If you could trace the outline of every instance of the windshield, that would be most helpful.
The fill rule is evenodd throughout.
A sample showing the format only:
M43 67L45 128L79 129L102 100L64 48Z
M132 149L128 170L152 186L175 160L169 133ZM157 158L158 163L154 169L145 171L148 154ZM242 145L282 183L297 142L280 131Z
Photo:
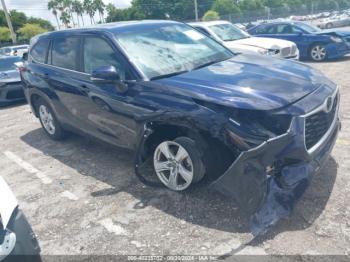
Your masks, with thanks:
M233 53L210 38L193 29L193 28L183 24L175 24L173 25L160 26L149 29L142 29L130 32L120 33L116 36L120 44L124 49L132 62L150 79L160 78L193 70L202 66L229 59L233 56Z
M221 40L226 41L232 41L247 38L251 36L247 33L231 24L227 23L224 24L220 24L209 26L209 27Z
M6 71L15 70L16 68L15 64L14 63L22 61L23 60L19 57L12 57L10 58L4 58L0 59L0 72L2 71Z
M308 33L314 33L321 32L322 30L315 26L309 24L303 23L298 23L297 25L303 30L307 32Z

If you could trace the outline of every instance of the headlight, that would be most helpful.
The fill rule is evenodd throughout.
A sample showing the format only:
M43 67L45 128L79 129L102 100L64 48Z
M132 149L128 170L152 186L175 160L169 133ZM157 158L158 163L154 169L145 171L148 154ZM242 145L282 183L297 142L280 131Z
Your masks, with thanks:
M258 53L262 55L266 55L270 56L277 55L279 52L279 50L273 49L260 49L259 48Z
M261 137L272 137L277 135L281 135L287 132L291 124L292 116L284 114L271 114L264 112L252 110L235 110L235 112L231 115L230 119L231 123L232 123L238 127L245 129L247 133L249 133L254 136Z
M8 78L8 75L5 73L0 73L0 79L4 79Z
M258 53L262 55L267 55L268 54L268 50L264 49L258 49Z
M343 42L343 39L339 37L333 36L331 36L331 40L336 43L340 43Z

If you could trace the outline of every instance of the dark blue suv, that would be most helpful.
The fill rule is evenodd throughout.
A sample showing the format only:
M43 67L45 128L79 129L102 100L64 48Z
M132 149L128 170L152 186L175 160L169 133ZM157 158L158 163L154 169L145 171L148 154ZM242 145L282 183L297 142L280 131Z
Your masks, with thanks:
M88 134L115 145L135 150L135 171L144 182L152 184L163 184L172 190L181 191L202 180L221 192L236 199L248 212L264 212L269 208L276 197L290 196L295 188L305 188L311 175L317 171L327 159L336 139L340 125L338 117L339 95L337 86L318 71L300 63L251 55L233 53L212 39L182 23L167 21L144 21L101 25L95 28L69 30L47 33L32 39L29 57L22 72L26 97L48 136L56 140L61 139L70 131ZM273 207L276 217L282 214L276 203ZM289 209L284 202L282 209Z

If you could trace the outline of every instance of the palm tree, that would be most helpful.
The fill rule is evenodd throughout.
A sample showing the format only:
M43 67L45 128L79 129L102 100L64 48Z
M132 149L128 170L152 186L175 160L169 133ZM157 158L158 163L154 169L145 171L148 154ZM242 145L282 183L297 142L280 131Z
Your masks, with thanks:
M95 11L96 13L95 7L93 3L93 0L84 0L83 5L84 8L86 12L89 16L90 18L91 24L94 24L95 23L94 19Z
M65 11L69 14L70 18L72 21L73 27L75 26L75 22L73 17L72 4L72 0L62 0L62 3Z
M60 24L59 22L57 8L58 10L58 4L57 0L51 0L49 1L47 6L48 10L50 10L55 17L56 19L58 29L60 30Z
M79 16L80 16L82 23L83 27L84 26L84 22L83 17L84 9L82 3L78 0L74 0L72 3L72 8L73 12L75 12L77 16L78 26L79 24Z
M70 17L69 12L68 14L65 10L61 12L60 20L61 20L63 24L64 22L65 27L68 28L69 26L70 21Z
M102 23L104 22L103 16L105 9L106 6L105 5L103 1L101 0L93 0L93 4L95 8L98 11L99 15L101 24Z

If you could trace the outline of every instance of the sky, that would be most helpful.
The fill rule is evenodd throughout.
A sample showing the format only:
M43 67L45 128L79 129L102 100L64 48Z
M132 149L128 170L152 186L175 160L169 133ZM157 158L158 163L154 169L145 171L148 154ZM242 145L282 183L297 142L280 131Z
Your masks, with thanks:
M56 22L55 18L50 11L47 10L47 6L48 0L5 0L6 5L7 9L11 10L15 9L24 13L28 16L39 17L48 20L55 26L56 26ZM115 5L116 7L121 8L125 8L129 6L130 6L130 4L131 0L103 0L105 4L111 3ZM84 20L88 25L90 22L90 20L88 16L84 16ZM97 17L98 17L96 14L96 21L98 21Z

